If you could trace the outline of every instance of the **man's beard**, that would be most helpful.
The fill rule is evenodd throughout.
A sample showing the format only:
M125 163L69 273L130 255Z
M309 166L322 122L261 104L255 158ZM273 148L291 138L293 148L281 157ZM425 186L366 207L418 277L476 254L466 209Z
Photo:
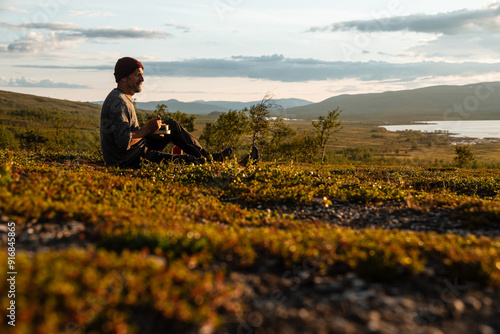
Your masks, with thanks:
M141 92L142 89L141 84L143 83L139 83L132 88L135 93L137 93Z

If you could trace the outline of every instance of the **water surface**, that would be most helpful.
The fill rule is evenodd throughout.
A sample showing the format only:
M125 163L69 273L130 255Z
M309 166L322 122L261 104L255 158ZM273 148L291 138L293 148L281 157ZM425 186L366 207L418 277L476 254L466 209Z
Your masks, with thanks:
M479 120L469 121L459 120L457 121L440 121L418 122L407 125L389 125L379 126L391 131L415 130L425 132L447 132L452 137L464 137L480 139L487 139L491 138L500 139L500 120Z

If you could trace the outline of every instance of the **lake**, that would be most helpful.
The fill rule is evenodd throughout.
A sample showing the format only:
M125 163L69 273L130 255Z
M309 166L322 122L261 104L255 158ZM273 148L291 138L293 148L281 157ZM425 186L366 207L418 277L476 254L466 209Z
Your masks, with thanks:
M452 137L466 137L478 139L492 139L490 138L500 139L500 120L479 120L469 121L459 120L457 121L439 121L417 122L407 125L389 125L379 126L387 129L389 131L395 131L414 130L433 133L434 132L446 132Z

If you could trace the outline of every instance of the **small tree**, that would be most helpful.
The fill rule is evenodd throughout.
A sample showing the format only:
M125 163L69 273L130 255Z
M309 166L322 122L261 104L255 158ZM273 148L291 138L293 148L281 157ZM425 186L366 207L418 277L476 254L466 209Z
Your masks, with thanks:
M458 145L456 146L455 147L455 151L456 155L454 159L454 163L459 167L463 167L468 164L474 161L474 156L469 146L467 145Z
M169 112L167 105L163 104L158 104L153 112L153 115L150 114L140 113L138 111L137 116L140 127L146 124L148 120L154 116L158 115L164 120L171 118L175 120L189 132L193 132L195 129L195 124L196 116L187 114L180 111L177 111L173 113Z
M341 130L341 121L337 119L342 111L338 106L336 109L329 112L327 116L319 116L318 121L313 121L312 123L315 129L317 138L317 144L321 150L322 154L321 159L321 163L324 164L326 149L327 145L331 138L332 133Z
M17 149L19 145L17 140L13 131L5 126L1 125L3 126L0 126L0 147L4 148Z
M284 119L280 116L273 121L270 131L271 135L271 140L267 143L266 148L268 152L268 156L272 159L287 158L292 155L291 148L290 144L297 132L288 125L284 123Z
M199 137L200 141L204 141L204 147L210 151L215 150L217 150L220 145L219 140L218 129L216 124L211 122L207 122L204 127L202 133Z
M314 158L317 154L319 146L318 143L318 137L314 135L314 133L307 131L303 131L300 136L296 136L295 142L296 142L297 149L296 151L298 155L297 160L304 161L310 163L314 163Z
M266 93L266 94L260 103L251 106L249 110L249 114L252 127L252 146L264 144L265 140L269 133L270 127L270 109L283 108L273 100L271 93Z
M26 130L25 132L21 134L21 139L24 147L30 149L38 150L40 148L40 144L44 144L48 142L48 138L47 138L39 132L35 132L34 130Z
M199 140L204 140L206 144L205 146L210 150L222 150L229 147L235 148L240 145L241 138L244 134L249 132L250 124L248 116L242 111L236 111L230 110L229 112L220 114L215 124L211 122L207 123Z
M155 114L160 116L162 119L166 119L171 118L175 120L183 127L189 132L193 132L195 129L195 124L196 116L187 114L180 111L177 111L173 113L169 112L167 105L163 104L158 104L154 112Z

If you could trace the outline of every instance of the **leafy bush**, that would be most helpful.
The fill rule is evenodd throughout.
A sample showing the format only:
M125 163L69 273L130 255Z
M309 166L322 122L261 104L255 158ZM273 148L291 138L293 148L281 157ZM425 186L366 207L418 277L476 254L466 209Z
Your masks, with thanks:
M474 156L469 146L465 145L458 145L456 146L455 147L455 151L456 155L454 159L454 163L459 167L463 167L475 160L474 159Z
M231 110L226 113L221 113L215 123L208 122L205 126L202 134L199 139L205 143L205 147L210 151L221 151L231 146L235 151L240 147L242 136L250 131L250 122L248 116L242 111L237 111Z

